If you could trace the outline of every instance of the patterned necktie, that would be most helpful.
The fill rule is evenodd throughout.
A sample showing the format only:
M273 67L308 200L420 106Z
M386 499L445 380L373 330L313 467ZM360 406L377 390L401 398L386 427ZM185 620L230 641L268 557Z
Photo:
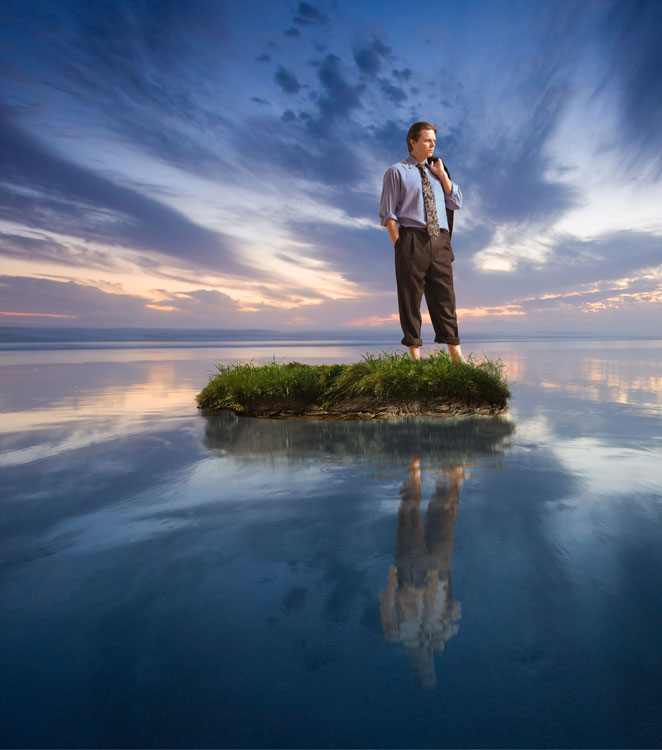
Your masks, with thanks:
M423 165L417 164L421 177L424 206L428 233L430 237L435 238L440 237L440 231L435 200L430 182Z

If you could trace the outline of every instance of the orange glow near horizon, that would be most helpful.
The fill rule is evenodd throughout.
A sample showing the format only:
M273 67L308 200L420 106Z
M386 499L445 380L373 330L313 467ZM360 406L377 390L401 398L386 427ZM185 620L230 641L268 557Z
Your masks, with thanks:
M35 313L9 312L11 311L0 311L0 315L4 316L25 317L36 317L59 318L76 318L76 315L68 314Z
M382 317L375 315L364 318L356 319L345 324L350 327L373 327L392 322L395 322L399 320L399 316L396 314L391 314L390 316Z
M473 317L484 317L491 316L495 317L508 316L525 316L526 312L521 309L518 305L503 305L505 306L466 308L458 308L457 311L458 318ZM346 325L352 327L374 327L390 323L399 321L399 315L395 313L388 316L379 316L375 315L350 321ZM424 322L431 323L429 313L423 312L421 317Z
M510 316L525 316L526 312L517 304L511 304L502 306L467 308L458 308L457 311L458 318L469 317L482 317L491 316L495 317Z

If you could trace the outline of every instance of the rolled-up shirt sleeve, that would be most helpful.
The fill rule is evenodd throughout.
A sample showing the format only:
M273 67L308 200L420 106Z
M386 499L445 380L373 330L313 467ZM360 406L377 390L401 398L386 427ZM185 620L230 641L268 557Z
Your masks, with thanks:
M445 205L447 209L453 210L457 210L461 209L462 205L462 194L459 187L456 183L452 182L452 192L445 196Z
M397 217L396 212L398 205L400 190L400 176L396 169L389 168L384 176L380 207L380 225L385 226L388 219L393 219L397 221Z

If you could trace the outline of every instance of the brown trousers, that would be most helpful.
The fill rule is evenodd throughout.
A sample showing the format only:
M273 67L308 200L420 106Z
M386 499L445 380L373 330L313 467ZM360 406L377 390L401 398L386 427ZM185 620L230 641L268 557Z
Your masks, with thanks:
M440 237L432 239L425 230L400 226L398 239L395 244L395 264L400 320L404 336L401 343L406 346L422 346L420 307L422 297L424 293L435 334L435 342L458 345L460 341L458 331L452 265L454 258L448 231L442 228Z

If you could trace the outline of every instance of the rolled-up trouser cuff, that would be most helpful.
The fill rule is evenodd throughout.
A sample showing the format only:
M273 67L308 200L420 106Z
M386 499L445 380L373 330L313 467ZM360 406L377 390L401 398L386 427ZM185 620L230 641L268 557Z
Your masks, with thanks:
M460 341L459 337L435 337L434 341L437 343L442 343L452 345L460 345Z
M422 346L422 339L418 338L419 339L404 337L401 341L402 344L408 347L413 346L419 347Z

